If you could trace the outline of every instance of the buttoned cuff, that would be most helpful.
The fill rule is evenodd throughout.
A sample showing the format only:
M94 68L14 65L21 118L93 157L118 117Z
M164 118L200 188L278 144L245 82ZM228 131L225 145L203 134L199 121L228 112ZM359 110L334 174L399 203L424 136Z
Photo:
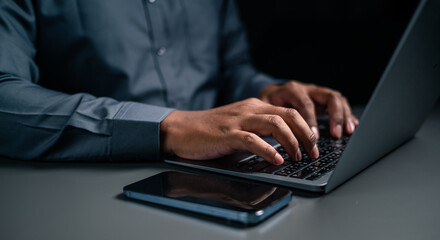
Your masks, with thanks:
M124 105L112 120L113 128L110 146L111 150L111 159L117 161L130 161L134 160L141 161L156 161L160 160L160 122L171 113L174 109L132 102L127 102Z

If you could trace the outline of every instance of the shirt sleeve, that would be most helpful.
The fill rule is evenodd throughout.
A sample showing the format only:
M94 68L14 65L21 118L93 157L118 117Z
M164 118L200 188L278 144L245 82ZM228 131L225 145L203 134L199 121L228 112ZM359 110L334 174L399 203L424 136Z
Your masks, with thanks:
M86 93L68 94L47 89L37 84L39 79L38 67L34 60L36 53L35 43L36 39L36 20L31 1L26 0L16 1L0 1L0 155L12 158L26 160L86 160L101 161L115 160L119 161L130 160L158 160L160 156L160 123L173 109L166 108L132 102L119 102L113 99L102 97L98 98Z
M281 84L287 80L276 79L265 74L259 71L253 66L249 51L246 32L239 16L238 10L234 0L226 0L223 9L222 29L221 54L222 62L221 66L222 70L220 95L219 104L225 104L252 97L258 97L259 92L266 86L270 84Z

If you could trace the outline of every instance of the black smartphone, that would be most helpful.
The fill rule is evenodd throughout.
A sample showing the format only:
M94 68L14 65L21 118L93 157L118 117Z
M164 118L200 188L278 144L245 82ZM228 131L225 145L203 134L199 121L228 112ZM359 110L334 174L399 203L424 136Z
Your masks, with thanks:
M172 171L161 173L126 186L122 189L127 197L176 208L224 219L229 221L238 222L244 224L255 224L262 221L289 204L292 197L291 191L285 188L259 183L226 178L218 176L206 175L201 175Z

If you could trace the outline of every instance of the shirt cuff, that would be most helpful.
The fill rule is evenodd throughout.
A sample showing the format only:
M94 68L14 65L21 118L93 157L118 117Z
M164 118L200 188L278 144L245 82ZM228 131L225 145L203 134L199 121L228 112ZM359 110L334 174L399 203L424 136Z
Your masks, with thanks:
M156 161L160 160L160 122L171 113L174 109L132 102L127 102L114 117L112 121L113 125L112 135L110 144L112 161L130 161L134 160L141 161Z

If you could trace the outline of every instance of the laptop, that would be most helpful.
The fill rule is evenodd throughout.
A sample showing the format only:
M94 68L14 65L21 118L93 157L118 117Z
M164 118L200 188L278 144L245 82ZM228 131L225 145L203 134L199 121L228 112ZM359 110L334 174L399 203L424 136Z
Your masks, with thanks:
M337 140L330 137L326 131L322 131L318 146L320 150L320 157L312 160L305 155L302 161L296 162L291 161L282 146L270 137L264 139L273 146L285 157L285 163L279 166L273 165L265 161L261 157L248 153L239 153L217 159L202 161L183 159L176 156L165 157L165 162L249 179L271 183L314 192L329 192L388 153L397 148L414 136L431 110L440 94L440 0L421 0L412 17L380 80L360 119L360 123L352 136L345 136Z

